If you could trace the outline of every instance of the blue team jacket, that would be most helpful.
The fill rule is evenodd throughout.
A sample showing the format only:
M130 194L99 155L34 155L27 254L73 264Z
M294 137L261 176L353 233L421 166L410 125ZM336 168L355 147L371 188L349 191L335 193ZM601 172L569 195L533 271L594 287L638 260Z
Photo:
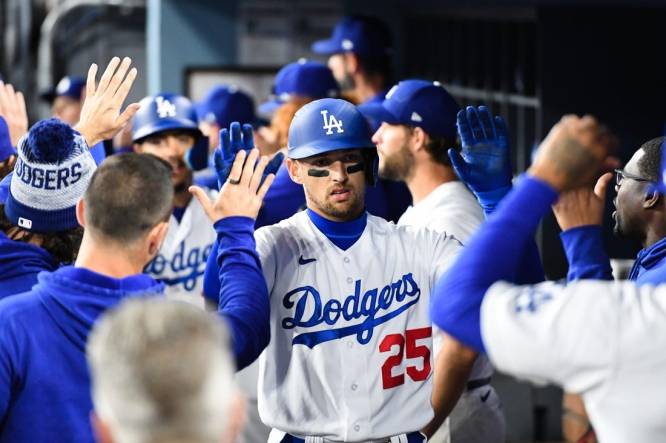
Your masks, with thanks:
M28 291L37 283L37 274L42 271L53 271L57 269L59 265L55 259L44 249L28 243L13 241L6 237L4 233L0 232L0 299L4 298L8 296Z
M634 280L639 284L651 284L658 285L666 282L666 237L647 248L639 252L629 275L629 280Z
M159 293L164 289L148 276L142 275L116 280L80 268L64 267L52 273L40 273L38 284L32 291L6 298L0 302L0 415L2 423L0 429L0 442L44 442L53 441L94 442L89 419L92 403L90 395L90 384L85 355L85 345L88 334L98 316L121 301L125 297Z
M568 282L583 279L613 280L609 259L604 249L602 235L602 227L595 225L589 225L570 229L561 233L562 242L569 263ZM628 279L634 281L638 284L661 284L666 282L666 237L649 247L644 249L639 252L629 275Z

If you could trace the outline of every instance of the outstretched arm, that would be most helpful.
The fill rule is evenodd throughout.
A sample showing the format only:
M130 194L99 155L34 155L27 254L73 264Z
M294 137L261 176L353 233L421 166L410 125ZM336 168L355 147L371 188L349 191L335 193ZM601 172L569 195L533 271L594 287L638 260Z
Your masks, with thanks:
M268 290L262 273L254 239L254 221L261 206L263 198L274 178L273 174L263 175L269 162L268 157L263 157L257 162L259 155L258 150L254 149L248 151L241 149L237 153L216 201L212 203L201 188L193 186L190 190L199 200L208 216L213 222L218 235L217 241L219 245L216 256L219 269L220 288L218 306L218 312L229 324L233 341L233 347L238 369L245 367L255 360L270 340Z
M528 173L507 196L463 251L458 260L439 282L432 298L431 311L433 321L448 334L464 344L478 351L485 352L480 329L480 309L485 293L492 284L499 281L518 282L521 271L521 253L532 237L541 218L556 200L558 193L589 185L603 167L608 166L607 151L612 138L592 117L565 116L552 130L542 143L536 160Z
M483 209L487 217L493 213L504 198L512 190L512 172L509 139L505 123L501 116L493 117L486 105L477 108L469 106L464 110L459 111L457 118L457 126L462 145L461 153L450 148L449 155L453 167L459 177L473 192ZM536 242L526 242L524 249L516 251L522 259L521 266L523 270L517 283L524 284L533 284L544 280L544 273Z

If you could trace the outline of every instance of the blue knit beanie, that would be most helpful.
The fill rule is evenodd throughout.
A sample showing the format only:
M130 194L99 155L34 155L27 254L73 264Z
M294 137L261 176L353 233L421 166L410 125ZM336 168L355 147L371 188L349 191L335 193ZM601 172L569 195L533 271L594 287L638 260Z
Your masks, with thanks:
M17 148L18 155L5 206L5 214L13 224L27 230L45 233L65 231L79 226L76 217L76 204L86 191L96 166L95 162L83 137L66 124L56 119L48 119L37 122L19 142Z

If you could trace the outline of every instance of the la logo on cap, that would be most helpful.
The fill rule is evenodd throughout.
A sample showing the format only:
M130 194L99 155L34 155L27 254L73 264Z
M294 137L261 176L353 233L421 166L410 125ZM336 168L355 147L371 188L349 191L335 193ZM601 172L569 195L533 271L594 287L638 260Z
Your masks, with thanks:
M333 135L333 128L336 128L338 134L345 132L342 127L343 125L343 121L337 119L332 113L328 119L328 111L326 110L319 111L323 117L324 123L323 127L326 131L326 135Z
M411 117L410 117L412 121L418 122L422 122L423 120L421 116L417 113L416 112L412 112Z
M32 227L32 220L21 217L18 218L18 223L19 227L27 229L31 229Z
M176 106L169 101L160 96L156 97L157 111L159 118L176 117Z

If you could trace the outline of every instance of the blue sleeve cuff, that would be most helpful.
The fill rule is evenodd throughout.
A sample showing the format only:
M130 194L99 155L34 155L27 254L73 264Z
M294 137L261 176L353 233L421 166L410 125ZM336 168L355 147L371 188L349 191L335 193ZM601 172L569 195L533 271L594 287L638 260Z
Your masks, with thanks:
M261 264L254 238L254 219L247 217L227 217L215 223L214 227L218 235L217 263L219 267L219 276L220 286L218 308L218 314L227 320L231 333L234 353L239 370L253 362L267 345L270 339L270 308L267 286L261 268Z
M612 271L609 258L605 251L603 246L602 227L597 225L586 225L563 231L560 235L565 252L569 265L567 280L572 281L583 279L589 279L612 280Z
M234 231L239 230L243 231L247 231L253 234L254 230L254 219L249 217L241 216L232 216L223 218L215 222L213 226L218 235L219 240L220 235L226 233L230 230Z
M511 184L497 189L486 191L475 191L474 193L478 200L480 205L483 209L486 216L490 215L494 211L501 200L510 192L512 188Z

